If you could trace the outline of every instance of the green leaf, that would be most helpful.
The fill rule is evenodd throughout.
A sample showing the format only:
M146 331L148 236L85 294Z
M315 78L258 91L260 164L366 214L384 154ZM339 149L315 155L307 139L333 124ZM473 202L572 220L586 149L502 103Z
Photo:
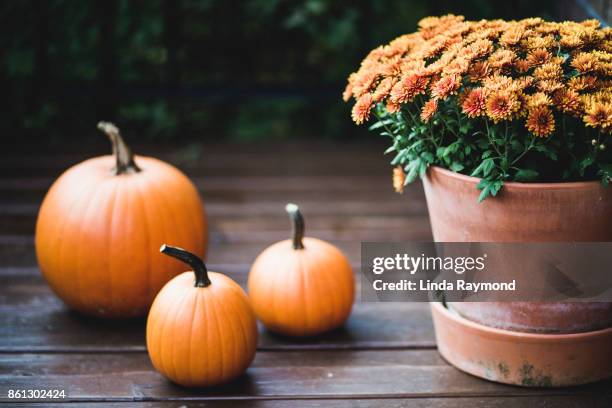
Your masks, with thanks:
M417 159L411 161L405 166L406 176L406 184L410 184L410 183L414 182L419 174L419 170L421 166L421 160L417 158Z
M384 155L385 155L394 151L397 149L395 145L393 145L389 147L384 151Z
M479 203L483 201L490 196L496 196L499 191L503 185L503 180L494 180L482 179L476 187L481 190L481 194L479 196L478 201Z
M517 181L531 181L537 178L539 174L536 170L528 169L521 169L516 172L514 179Z
M454 162L450 164L450 169L456 172L459 172L465 168L466 167L462 164L458 162Z
M491 172L495 166L495 162L492 158L488 158L484 160L483 160L480 164L471 174L471 176L477 176L481 173L483 177L487 177Z
M434 161L434 156L431 152L425 151L427 152L422 152L421 155L420 155L424 162L429 163L433 163Z

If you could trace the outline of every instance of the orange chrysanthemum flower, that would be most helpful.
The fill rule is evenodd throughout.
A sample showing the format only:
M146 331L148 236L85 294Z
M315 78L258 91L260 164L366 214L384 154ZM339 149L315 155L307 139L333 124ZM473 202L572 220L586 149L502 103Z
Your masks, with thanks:
M570 65L580 72L583 73L589 73L594 71L598 69L598 59L593 55L595 54L584 52L579 53L571 60Z
M425 103L423 107L421 112L420 117L422 121L427 123L433 116L437 111L438 105L438 101L435 99L431 99Z
M507 91L496 91L487 98L486 109L487 115L495 122L511 119L520 107L518 99L514 93Z
M394 78L390 77L387 77L380 82L377 87L373 95L373 99L376 104L382 100L387 97L395 82Z
M490 64L493 68L497 68L501 69L511 64L516 58L516 53L510 50L504 49L499 49L492 54L491 54L488 60Z
M342 96L345 101L353 97L356 101L352 111L353 120L358 123L366 122L373 106L380 103L390 113L399 112L404 104L413 103L416 96L421 95L428 101L421 109L420 117L428 123L438 110L440 101L447 100L444 109L456 107L469 119L485 115L495 122L524 118L526 126L538 135L550 134L555 124L553 113L581 118L585 125L601 131L612 132L612 126L607 114L612 104L612 29L599 27L595 21L581 22L546 22L538 18L509 21L497 20L465 21L463 17L449 15L424 19L420 23L418 32L404 35L371 51L362 62L358 71L350 75ZM458 98L448 101L449 96L460 94Z
M482 80L490 75L492 71L489 63L485 61L479 61L470 66L468 73L469 79L473 82L481 81Z
M554 131L555 127L555 123L553 115L551 110L546 106L537 106L530 110L528 116L526 124L527 129L532 133L537 136L541 137L545 137L549 135Z
M357 124L361 124L366 121L369 117L371 109L373 105L373 98L371 94L367 93L361 96L354 105L352 109L352 117L353 121Z
M462 104L462 110L468 117L473 118L484 115L486 111L486 96L484 88L475 88L468 93L465 98Z
M393 169L393 173L392 178L394 190L398 193L403 193L404 189L406 176L401 166L397 166Z
M612 105L599 102L594 102L587 110L585 115L583 119L586 125L587 126L596 128L600 128L605 131L609 131L612 130Z
M562 78L563 72L562 68L560 65L553 62L548 62L536 68L533 73L534 77L540 80L556 80Z
M525 99L527 100L527 107L530 108L534 108L537 106L550 106L551 102L552 102L549 96L547 95L543 92L537 92L532 95L526 95Z
M568 113L573 115L577 115L581 112L582 105L579 94L575 90L571 89L561 89L555 93L553 100L556 107L563 112Z
M429 82L429 78L418 74L412 74L403 78L396 84L392 87L390 96L392 101L395 103L404 103L412 101L416 95L422 94L424 93Z
M594 89L597 81L597 77L590 75L584 75L582 76L574 77L569 80L568 84L570 88L578 92L583 91L590 90Z
M433 98L445 100L449 96L455 94L460 86L461 80L459 76L453 74L443 77L435 82L432 86L431 94Z
M526 60L531 67L534 67L542 65L550 61L552 57L552 55L548 50L544 49L536 49L529 52L527 56Z
M525 73L530 70L532 66L531 64L528 60L524 59L519 59L514 62L514 66L517 72L521 73Z
M385 106L385 109L390 113L396 113L400 111L401 107L402 106L398 103L393 102L391 98L387 99Z

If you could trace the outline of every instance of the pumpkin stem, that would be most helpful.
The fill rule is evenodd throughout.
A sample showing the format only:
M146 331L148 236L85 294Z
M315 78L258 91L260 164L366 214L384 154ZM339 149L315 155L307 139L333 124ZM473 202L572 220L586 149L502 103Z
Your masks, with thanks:
M195 255L181 248L169 246L164 243L160 248L160 252L177 259L191 266L195 274L195 287L205 287L210 286L211 282L208 276L208 271L206 266L202 259Z
M136 164L134 160L134 156L130 149L121 136L118 128L112 123L103 121L98 123L97 128L106 134L109 138L112 144L113 150L113 154L116 159L116 165L113 171L115 175L140 172L141 170Z
M290 217L292 224L292 242L293 249L297 250L304 249L304 245L303 242L305 226L304 223L304 219L297 205L292 203L288 203L285 208Z

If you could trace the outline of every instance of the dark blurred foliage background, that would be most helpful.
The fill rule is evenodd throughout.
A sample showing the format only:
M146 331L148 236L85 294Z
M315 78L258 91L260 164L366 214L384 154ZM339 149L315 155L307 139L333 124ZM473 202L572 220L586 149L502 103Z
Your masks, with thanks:
M356 128L350 120L350 107L340 100L346 79L369 50L402 34L414 31L418 20L425 16L459 12L469 19L540 16L549 19L562 19L564 0L466 0L460 1L426 0L343 1L331 0L254 0L234 1L212 0L120 0L86 1L81 0L19 1L5 0L0 3L2 54L3 111L0 129L4 139L51 145L69 140L85 142L99 137L94 125L100 119L115 120L126 132L143 141L174 139L210 141L252 141L297 138L347 139L365 137L366 127Z

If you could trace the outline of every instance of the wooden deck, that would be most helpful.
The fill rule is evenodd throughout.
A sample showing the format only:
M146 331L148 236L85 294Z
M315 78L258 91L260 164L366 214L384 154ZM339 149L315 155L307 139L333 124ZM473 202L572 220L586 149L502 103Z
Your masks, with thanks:
M110 322L83 317L67 310L47 287L36 265L33 236L37 210L46 190L63 169L93 155L80 153L10 155L0 152L0 390L0 401L8 402L8 389L65 388L68 398L60 402L78 402L77 406L125 406L174 407L178 406L337 407L391 406L396 407L612 407L612 381L568 389L531 389L501 385L474 378L448 365L437 353L428 305L419 303L357 303L347 326L328 335L308 340L294 340L273 335L262 329L257 357L245 375L226 387L211 389L186 389L173 385L153 370L144 345L144 320ZM392 192L389 166L379 145L303 145L208 147L194 153L184 149L155 154L181 167L196 183L207 205L211 237L208 260L210 269L224 272L244 286L251 261L268 244L287 237L289 228L283 205L290 201L300 204L306 218L307 234L332 241L347 254L359 274L360 241L407 240L431 240L431 233L421 186L412 186L404 196Z

